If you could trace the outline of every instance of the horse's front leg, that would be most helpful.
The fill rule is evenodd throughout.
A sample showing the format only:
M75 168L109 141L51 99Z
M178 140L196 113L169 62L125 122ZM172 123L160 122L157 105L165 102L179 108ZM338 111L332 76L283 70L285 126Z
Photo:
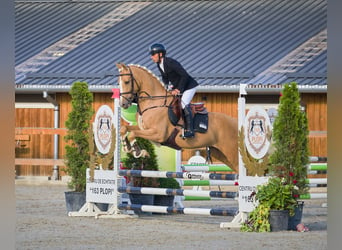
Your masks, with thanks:
M123 147L123 151L129 153L132 151L132 147L127 135L128 131L128 130L127 126L121 126L120 128L120 132L121 142Z
M154 142L161 143L165 141L165 132L166 131L155 128L147 128L149 129L145 129L141 130L142 129L131 131L132 132L128 135L129 141L133 142L132 146L135 148L135 146L139 147L138 146L135 139L137 137L146 139ZM139 155L143 156L146 154L148 154L147 151L143 150L139 151L139 149L133 149L134 155L136 157Z
M135 125L136 126L126 125L128 126L124 125L120 127L120 133L121 141L123 146L123 150L128 153L131 153L133 149L132 144L132 143L128 137L128 133L135 130L139 130L140 129L139 127Z
M134 135L134 131L136 131L140 130L139 126L135 126L137 125L133 126L122 126L120 130L121 139L123 146L124 151L128 153L132 153L135 158L145 157L149 156L148 152L146 150L142 150L137 143ZM129 137L128 135L129 132Z

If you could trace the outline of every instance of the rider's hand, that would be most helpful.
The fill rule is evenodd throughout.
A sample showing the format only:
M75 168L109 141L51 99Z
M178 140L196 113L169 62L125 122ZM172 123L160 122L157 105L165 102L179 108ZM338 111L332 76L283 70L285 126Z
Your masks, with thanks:
M181 94L179 93L181 92L177 89L175 89L171 91L171 94L176 96L177 95Z

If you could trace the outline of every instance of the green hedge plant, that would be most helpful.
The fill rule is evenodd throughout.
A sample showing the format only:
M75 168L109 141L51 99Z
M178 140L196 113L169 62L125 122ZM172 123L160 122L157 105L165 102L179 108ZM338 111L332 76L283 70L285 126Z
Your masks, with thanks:
M274 151L270 157L270 174L273 176L277 176L285 179L286 182L294 185L294 194L295 198L299 198L303 194L307 194L309 187L306 181L307 175L307 164L309 163L308 130L308 122L306 114L300 102L300 95L296 83L292 82L284 85L279 105L278 112L273 125L273 135L272 133Z
M71 180L68 184L68 187L74 191L81 192L85 191L86 185L86 170L89 166L90 155L89 152L89 128L91 124L91 119L94 112L92 107L93 101L93 95L88 89L88 84L85 82L74 82L69 93L72 99L71 101L72 109L68 115L68 119L66 120L65 125L68 130L67 134L64 138L68 143L65 147L66 153L64 158L66 166L64 170L71 178Z

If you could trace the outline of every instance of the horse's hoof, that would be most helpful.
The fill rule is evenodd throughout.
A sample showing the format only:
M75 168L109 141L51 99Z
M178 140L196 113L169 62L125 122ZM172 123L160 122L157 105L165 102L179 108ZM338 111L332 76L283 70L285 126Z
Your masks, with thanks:
M149 155L147 151L145 150L141 150L139 154L137 156L137 152L135 151L133 152L133 156L136 158L142 158L140 157L146 158L144 157L149 157Z
M123 143L122 147L124 152L129 153L133 152L132 151L132 147L128 144L128 145Z
M146 157L150 157L149 153L145 150L142 150L142 154L141 157L145 158Z
M135 158L139 158L141 157L143 149L142 151L139 146L136 141L137 140L134 140L131 145L133 150L133 153L132 153Z
M122 143L123 151L128 153L132 152L132 147L127 138L128 137L123 137L125 138L121 138Z

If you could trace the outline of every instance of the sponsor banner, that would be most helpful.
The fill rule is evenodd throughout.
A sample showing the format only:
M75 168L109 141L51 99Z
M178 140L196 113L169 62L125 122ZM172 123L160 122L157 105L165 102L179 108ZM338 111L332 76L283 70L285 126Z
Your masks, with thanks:
M112 170L94 170L94 180L90 182L90 171L91 170L87 169L87 173L86 180L87 180L86 187L86 200L87 202L98 203L105 203L112 204L114 203L116 198L114 190L115 186L115 180L116 182L114 171Z
M258 177L246 176L242 177L242 175L239 179L239 211L242 212L250 212L254 210L257 205L254 198L255 198L252 194L254 191L256 194L256 190L257 186L265 183L268 181L268 177Z

